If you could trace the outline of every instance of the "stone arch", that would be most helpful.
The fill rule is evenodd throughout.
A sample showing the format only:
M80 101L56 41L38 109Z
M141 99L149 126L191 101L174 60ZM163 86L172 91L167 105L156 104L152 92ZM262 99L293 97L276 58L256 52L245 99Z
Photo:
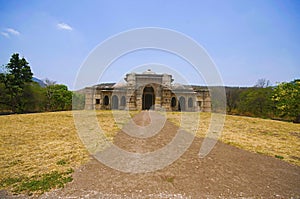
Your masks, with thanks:
M151 86L145 86L143 90L142 103L142 110L145 110L154 109L155 101L155 95L154 88Z
M103 104L106 106L109 105L109 97L106 95L105 95L103 100Z
M186 107L185 104L185 99L182 95L179 99L178 108L179 111L185 111Z
M188 102L188 107L191 108L193 107L193 101L192 97L189 97Z
M120 106L121 106L125 107L126 105L126 98L127 97L123 96L122 95L121 100Z
M115 95L113 95L112 98L112 109L118 109L119 105L119 100L117 96Z

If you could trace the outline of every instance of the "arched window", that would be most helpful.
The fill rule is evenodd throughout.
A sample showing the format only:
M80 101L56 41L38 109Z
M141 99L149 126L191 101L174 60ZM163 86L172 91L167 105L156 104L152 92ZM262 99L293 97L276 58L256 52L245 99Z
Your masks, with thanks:
M104 102L103 100L104 104L104 105L108 105L109 103L109 97L106 95L104 98Z
M119 101L117 96L115 94L112 98L112 109L118 109L118 107Z
M188 100L188 106L189 108L193 107L193 99L190 97Z
M178 110L181 111L185 111L185 99L182 95L179 99Z
M172 97L171 102L171 107L175 107L176 105L176 98L174 97Z
M126 99L124 95L123 97L122 95L121 100L120 106L126 106Z

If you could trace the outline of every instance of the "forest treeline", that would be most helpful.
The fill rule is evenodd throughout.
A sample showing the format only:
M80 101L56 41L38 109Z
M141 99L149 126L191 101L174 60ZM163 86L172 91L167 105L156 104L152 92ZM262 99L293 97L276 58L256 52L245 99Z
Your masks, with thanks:
M233 114L247 116L276 119L292 121L300 123L300 80L294 80L290 82L282 82L275 86L270 86L268 81L264 79L260 79L255 86L251 87L244 88L234 87L226 87L226 92L227 114Z
M84 106L84 95L70 91L69 91L66 85L58 84L54 81L46 80L42 85L34 81L33 80L33 74L29 65L25 58L20 58L18 53L16 53L11 56L9 63L3 66L2 67L0 73L0 114L21 113L39 112L50 111L55 111L72 110L72 98L77 101L82 103L76 103L75 109L82 109Z
M56 84L54 81L46 80L43 85L33 81L33 74L27 61L16 53L12 55L9 63L3 66L0 72L0 113L25 113L32 112L59 111L84 108L84 95L76 92L69 91L66 85ZM289 82L282 82L275 86L270 86L268 81L264 79L260 79L253 87L242 88L238 87L225 87L226 93L227 113L232 114L257 117L277 119L290 120L300 123L300 79ZM72 99L77 103L73 103L77 107L72 107Z

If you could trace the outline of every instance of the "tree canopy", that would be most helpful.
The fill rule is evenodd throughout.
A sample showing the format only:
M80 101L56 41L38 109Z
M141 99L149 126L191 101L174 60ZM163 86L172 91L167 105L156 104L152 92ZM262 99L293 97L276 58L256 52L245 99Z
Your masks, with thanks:
M5 67L6 69L6 73L1 74L1 79L3 82L7 91L9 101L8 104L13 112L23 112L24 108L24 102L22 98L23 93L24 95L24 90L25 84L31 82L33 73L32 73L29 65L25 58L20 59L18 53L16 53L11 56L11 58L9 62Z
M274 88L274 93L272 97L272 99L275 103L275 105L279 112L280 116L286 116L291 117L295 119L300 116L300 79L299 79L289 82L285 82L278 84L278 86Z
M18 52L12 55L8 64L2 66L0 73L0 112L13 113L35 112L46 111L53 111L70 110L72 107L72 92L68 90L67 86L58 84L54 81L46 80L46 87L42 87L37 83L32 81L33 75L29 64L24 57L20 58Z

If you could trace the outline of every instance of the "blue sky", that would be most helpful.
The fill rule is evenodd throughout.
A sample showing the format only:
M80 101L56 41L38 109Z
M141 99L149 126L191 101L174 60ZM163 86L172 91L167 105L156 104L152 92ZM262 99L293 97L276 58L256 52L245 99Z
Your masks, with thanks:
M29 63L35 76L41 79L47 78L68 85L71 90L77 74L81 65L95 47L106 39L121 32L135 28L150 27L160 27L178 31L192 38L204 47L216 65L225 84L231 86L252 86L259 78L266 78L273 84L284 81L290 81L300 76L300 1L254 0L220 1L130 1L66 1L44 0L30 1L0 0L0 65L8 63L11 54L17 52L26 58ZM114 63L101 80L107 82L115 82L123 78L125 73L130 71L132 67L149 63L165 63L178 73L182 74L189 79L191 83L199 84L203 83L194 76L193 68L178 58L167 53L147 50L142 52L137 52L121 58ZM164 72L163 68L152 68L158 72ZM139 70L151 67L145 66Z

